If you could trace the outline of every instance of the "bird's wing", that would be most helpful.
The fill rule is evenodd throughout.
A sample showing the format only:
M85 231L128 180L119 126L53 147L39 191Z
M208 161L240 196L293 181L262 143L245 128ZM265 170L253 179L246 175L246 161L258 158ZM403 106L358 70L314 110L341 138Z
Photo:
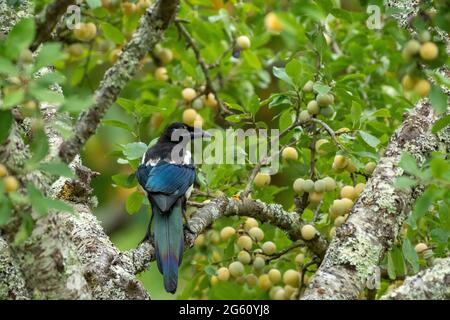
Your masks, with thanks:
M145 185L145 189L148 193L150 200L154 203L164 212L168 211L176 201L176 200L185 195L185 194L195 181L195 170L193 166L173 164L165 162L160 162L157 166L152 167Z

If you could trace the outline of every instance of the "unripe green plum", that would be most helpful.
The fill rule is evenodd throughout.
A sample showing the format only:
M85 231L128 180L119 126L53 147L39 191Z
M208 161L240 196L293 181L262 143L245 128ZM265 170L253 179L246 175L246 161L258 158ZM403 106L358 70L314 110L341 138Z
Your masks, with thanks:
M229 280L230 274L229 269L225 267L220 267L217 272L217 276L220 281L224 281L224 282Z
M336 183L334 179L330 177L326 177L322 179L325 183L325 189L327 192L331 192L335 190L336 186Z
M314 182L310 179L308 179L304 181L303 186L303 190L307 192L313 192L314 190Z
M222 239L222 240L226 241L235 235L236 231L233 227L227 226L220 231L220 235Z
M304 263L305 255L302 253L300 253L296 255L295 259L295 263L299 265L302 265Z
M281 272L277 269L271 269L268 273L269 278L272 283L275 284L279 283L281 280Z
M321 193L326 191L326 185L325 181L321 180L318 180L314 182L314 188L315 192Z
M276 246L273 242L269 241L268 241L264 243L263 243L262 247L261 247L265 255L271 255L275 253L276 251Z
M249 236L243 235L244 236L240 236L237 240L237 244L240 249L251 250L253 244L252 240Z
M334 221L334 226L337 227L338 227L344 223L345 223L345 219L346 221L345 217L341 216L337 217Z
M320 107L324 107L329 105L331 104L333 100L332 95L326 94L319 94L316 96L316 100L318 104Z
M312 240L316 235L317 231L315 227L309 224L305 224L301 229L301 234L304 240Z
M283 300L287 299L285 297L285 290L281 288L282 289L277 290L274 294L273 296L273 300Z
M247 218L244 224L244 229L248 232L251 228L256 227L259 225L257 220L253 218L249 217L250 218Z
M243 250L239 252L237 257L240 262L244 264L249 264L251 261L251 255L246 251Z
M255 287L257 285L258 281L258 277L254 274L248 274L246 277L246 281L248 286L251 288Z
M268 275L266 274L262 274L258 279L258 285L262 290L266 291L270 289L272 285L271 281L270 280Z
M299 194L303 193L304 190L303 187L305 180L301 178L299 178L294 181L293 188L294 191Z
M303 123L310 121L311 117L309 113L307 112L309 111L304 110L300 112L299 117L300 122Z
M262 241L264 238L264 232L258 227L254 227L249 230L249 234L250 236L258 241Z
M325 106L320 109L320 114L327 118L331 118L332 117L334 113L334 109L330 106Z
M314 82L310 80L308 81L307 81L303 87L303 91L308 93L313 91L313 88Z
M317 101L313 100L307 104L307 110L310 115L315 115L319 114L320 109L318 104Z
M289 285L293 287L298 287L299 285L300 279L300 275L298 271L292 269L288 269L283 275L283 282L287 285Z
M368 175L371 175L375 169L376 167L376 163L374 162L369 162L365 165L364 169L364 173Z
M262 257L258 256L256 258L255 256L253 263L253 267L256 271L260 271L264 268L265 264L265 260Z

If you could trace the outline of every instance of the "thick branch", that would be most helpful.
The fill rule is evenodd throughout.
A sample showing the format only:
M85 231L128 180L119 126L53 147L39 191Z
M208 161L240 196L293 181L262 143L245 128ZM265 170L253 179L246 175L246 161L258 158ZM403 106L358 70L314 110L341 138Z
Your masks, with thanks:
M67 7L75 3L75 0L56 0L47 6L37 19L37 33L34 41L30 48L32 50L36 50L40 44L50 39L51 38L51 34L56 25L59 21L61 17L66 11Z
M29 294L26 288L25 283L22 272L16 262L8 244L1 236L0 239L0 300L11 299L29 299Z
M329 247L323 261L303 299L355 299L376 270L377 266L384 254L393 244L406 217L421 190L407 190L396 188L394 183L397 177L402 176L404 171L398 165L402 152L408 152L414 156L419 164L423 163L431 152L438 149L442 143L448 149L450 136L449 129L439 138L431 133L431 127L437 118L430 104L425 101L421 101L410 111L402 125L392 136L385 154L380 160L375 171L367 183L366 188L355 205L346 223L336 230L336 235Z
M215 199L196 211L188 221L189 228L193 233L185 231L185 244L187 248L192 246L196 237L203 232L216 220L224 216L246 216L255 218L263 222L272 224L286 232L290 239L294 241L302 239L301 235L301 231L302 224L297 213L285 211L280 204L267 204L257 200L220 197ZM148 242L143 242L138 248L129 251L124 254L134 261L136 273L140 272L145 269L150 261L154 260L154 249L152 244ZM306 246L321 258L327 249L327 241L319 235L313 239L305 242Z
M104 115L117 98L122 90L135 73L138 68L140 60L161 40L164 31L173 19L178 4L178 0L160 0L154 6L147 10L141 18L140 24L129 43L125 47L118 60L105 74L101 83L95 94L95 101L88 111L82 114L78 120L75 129L75 133L73 138L63 143L59 153L62 160L68 163L77 155L85 143L96 131L98 125Z
M381 299L388 300L446 300L450 299L450 257L443 259L437 259L433 267L422 271L415 275L407 278L402 285L391 292L383 296Z
M149 299L148 293L131 271L131 261L123 257L104 232L96 218L85 204L73 204L76 215L59 212L52 213L45 217L37 220L31 236L15 250L20 260L23 273L28 287L33 288L35 298L56 299Z

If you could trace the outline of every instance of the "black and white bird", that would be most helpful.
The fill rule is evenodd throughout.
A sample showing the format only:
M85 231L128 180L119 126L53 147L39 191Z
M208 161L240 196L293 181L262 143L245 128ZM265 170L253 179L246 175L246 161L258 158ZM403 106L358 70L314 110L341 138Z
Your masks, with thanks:
M152 214L146 237L151 237L151 225L154 218L154 235L156 258L159 271L163 274L165 290L171 293L175 293L178 280L178 269L182 259L184 244L183 219L187 200L192 192L196 174L191 154L184 145L192 139L210 136L206 132L182 123L173 123L167 127L154 146L148 149L144 155L136 173L138 181L146 192L152 208Z

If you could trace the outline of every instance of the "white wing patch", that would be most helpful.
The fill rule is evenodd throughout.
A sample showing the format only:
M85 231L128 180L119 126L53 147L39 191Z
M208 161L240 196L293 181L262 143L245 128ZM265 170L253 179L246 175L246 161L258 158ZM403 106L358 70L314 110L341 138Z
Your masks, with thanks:
M160 160L160 158L156 158L158 159L149 159L146 163L145 165L148 166L155 166Z
M188 200L190 197L193 190L193 185L191 185L186 192L185 195L186 200Z

